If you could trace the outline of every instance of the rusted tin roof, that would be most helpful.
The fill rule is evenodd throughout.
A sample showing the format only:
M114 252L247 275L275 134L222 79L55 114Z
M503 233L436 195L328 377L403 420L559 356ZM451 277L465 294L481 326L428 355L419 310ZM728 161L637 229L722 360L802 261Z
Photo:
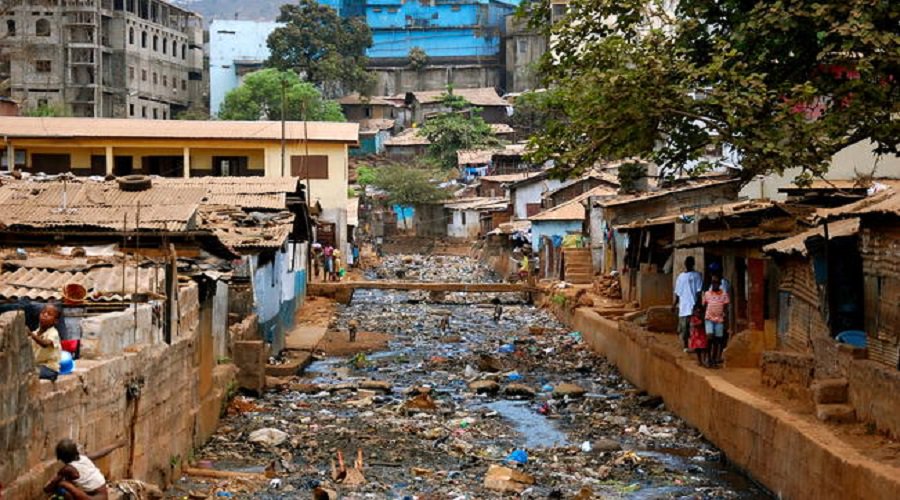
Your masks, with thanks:
M62 291L64 286L75 283L80 284L88 290L87 302L119 302L131 300L131 296L135 291L135 267L127 264L124 269L124 290L123 286L123 268L119 265L109 267L98 267L85 272L73 272L22 267L10 272L0 273L0 299L11 300L20 299L43 300L60 300L64 297ZM160 268L137 268L138 280L137 291L143 293L163 293L165 271Z
M807 250L805 244L806 240L814 236L820 236L824 237L824 227L820 225L817 227L765 246L763 247L763 251L770 253L793 254L797 254L801 256L807 256ZM858 233L860 224L859 218L850 218L828 223L828 231L829 239L854 235Z

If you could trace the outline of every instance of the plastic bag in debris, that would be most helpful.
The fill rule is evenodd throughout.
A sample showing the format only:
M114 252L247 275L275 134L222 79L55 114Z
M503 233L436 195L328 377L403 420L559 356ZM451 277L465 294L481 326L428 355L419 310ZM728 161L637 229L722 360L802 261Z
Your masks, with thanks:
M520 449L516 449L507 456L505 462L509 463L513 463L528 464L528 454L526 450Z
M288 436L286 432L273 428L264 428L251 432L248 437L249 442L270 446L277 446L287 440Z

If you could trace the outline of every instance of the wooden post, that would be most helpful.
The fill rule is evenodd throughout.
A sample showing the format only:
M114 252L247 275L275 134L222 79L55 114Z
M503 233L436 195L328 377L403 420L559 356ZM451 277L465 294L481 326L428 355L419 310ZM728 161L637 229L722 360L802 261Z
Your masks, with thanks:
M190 178L190 147L184 147L183 152L183 178Z
M114 155L112 146L106 146L105 151L105 167L106 175L113 175L114 171Z

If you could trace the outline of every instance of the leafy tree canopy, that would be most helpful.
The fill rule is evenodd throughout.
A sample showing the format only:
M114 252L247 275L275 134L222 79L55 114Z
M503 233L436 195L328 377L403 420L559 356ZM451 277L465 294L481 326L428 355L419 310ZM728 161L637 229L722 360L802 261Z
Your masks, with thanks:
M890 0L756 0L681 0L676 3L652 0L571 0L567 16L549 28L550 1L542 0L531 7L530 26L545 30L551 37L551 47L541 65L548 82L560 94L562 107L539 138L532 139L536 160L555 158L561 170L571 173L600 160L644 156L671 170L700 157L707 145L729 144L740 154L745 180L757 174L782 173L788 167L803 167L806 180L827 170L832 154L860 140L872 140L877 153L898 154L900 73L900 9Z
M254 72L246 76L242 84L227 94L219 110L218 118L225 120L281 120L282 91L284 88L285 102L285 120L332 121L345 121L340 105L333 101L323 99L319 91L310 83L301 81L295 73L270 68Z
M277 20L286 24L272 32L267 42L271 54L267 66L283 69L289 69L305 75L306 79L321 88L325 96L333 98L355 91L365 95L371 94L375 81L374 76L366 70L367 62L365 51L372 43L371 30L362 18L342 18L332 8L318 4L315 0L301 0L296 4L283 5Z
M441 201L448 198L448 194L436 184L441 175L433 170L412 166L395 164L378 167L374 171L374 178L371 184L385 191L391 204L408 205Z
M442 105L449 110L428 119L421 128L422 133L430 142L428 153L431 160L445 169L451 169L457 167L457 150L500 145L500 141L494 136L490 127L479 114L481 108L473 107L464 97L452 94L452 87L442 97Z

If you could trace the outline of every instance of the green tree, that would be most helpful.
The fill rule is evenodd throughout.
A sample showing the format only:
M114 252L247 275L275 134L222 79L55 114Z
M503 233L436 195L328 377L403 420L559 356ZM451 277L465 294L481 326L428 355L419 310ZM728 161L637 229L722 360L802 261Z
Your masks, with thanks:
M273 31L267 41L270 52L268 66L286 70L292 70L304 75L306 79L321 88L326 97L333 98L355 91L370 96L375 83L374 76L366 69L368 62L364 51L373 44L371 31L362 18L342 18L332 8L318 4L315 0L299 0L298 4L283 5L277 20L286 25Z
M900 11L894 2L879 0L777 0L682 0L677 3L649 0L572 0L566 18L549 27L549 0L530 5L531 26L548 31L553 41L541 65L547 81L561 96L562 110L550 119L540 137L530 140L537 151L532 160L555 158L563 173L573 173L601 159L613 159L640 156L654 160L664 168L675 169L701 157L707 145L729 144L740 155L744 179L801 166L807 179L825 172L833 155L846 146L867 139L874 142L876 154L898 154L900 98L900 49Z
M448 198L447 193L437 185L441 177L438 172L424 168L396 164L380 166L376 169L372 185L383 190L387 193L388 202L392 204L407 205L440 201Z
M284 90L285 102L284 112L286 120L331 121L345 121L340 106L334 101L323 99L319 91L310 83L301 81L295 73L268 68L247 75L240 86L230 91L225 97L218 114L218 118L224 120L281 120L282 89Z
M22 116L33 117L68 117L72 116L71 112L64 103L55 103L53 104L41 104L35 107L27 109L22 112Z
M361 186L373 185L375 181L377 169L373 167L365 166L358 167L356 172L357 176L357 183Z
M552 115L562 109L562 103L558 102L560 93L552 90L530 91L524 92L515 99L514 110L510 124L517 133L526 136L536 135L543 131Z
M494 136L490 127L479 114L480 108L474 107L463 97L452 94L452 88L448 88L448 92L442 96L441 103L448 111L439 114L427 120L421 128L421 132L430 142L428 153L431 160L445 169L451 169L457 167L457 150L500 145L500 141Z
M201 121L210 120L210 114L208 109L202 105L192 104L190 107L176 114L174 118L177 120L196 121Z

